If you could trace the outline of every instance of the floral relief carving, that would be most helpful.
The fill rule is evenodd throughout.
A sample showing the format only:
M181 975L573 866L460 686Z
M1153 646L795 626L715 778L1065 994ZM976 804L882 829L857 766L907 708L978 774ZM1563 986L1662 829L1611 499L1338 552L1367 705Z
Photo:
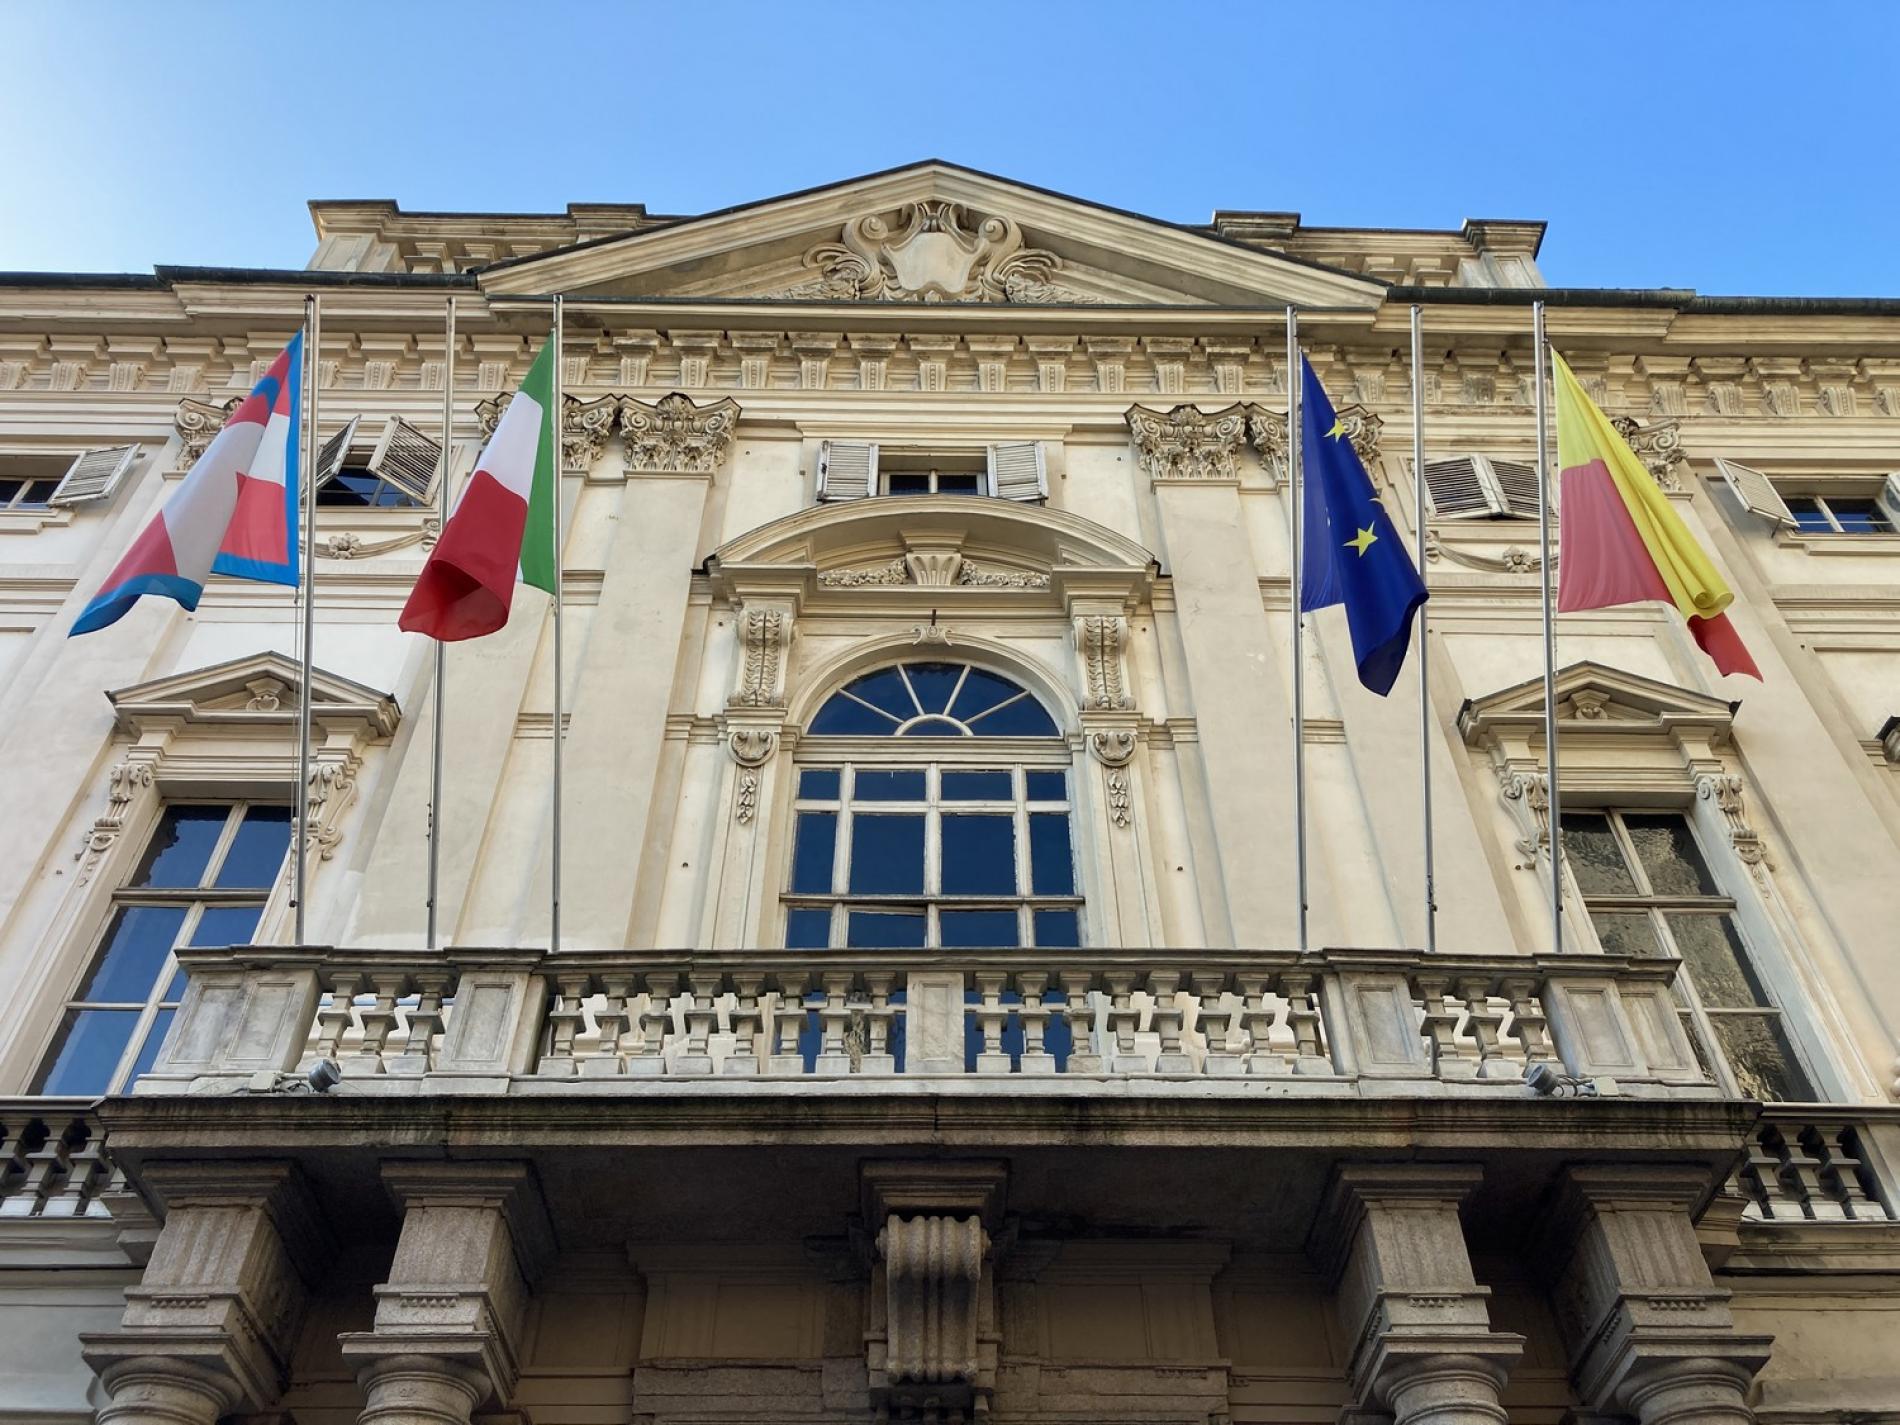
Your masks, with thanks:
M770 759L777 747L778 735L768 728L736 728L729 734L728 750L740 769L735 788L734 819L742 825L751 824L757 813L760 784L759 768Z
M1762 839L1747 818L1744 800L1744 783L1741 776L1730 773L1704 773L1696 778L1697 796L1706 801L1712 801L1723 817L1731 844L1739 858L1758 881L1764 880L1766 871L1774 869Z
M108 807L93 823L74 859L83 863L76 881L81 886L88 884L106 854L122 834L127 816L141 791L154 785L155 777L152 762L128 758L107 772Z
M719 468L726 458L742 410L736 401L726 399L700 406L681 393L670 394L651 404L629 397L621 397L617 408L626 449L627 472L656 471L710 474Z
M1126 828L1132 823L1132 801L1127 771L1122 768L1110 768L1104 773L1108 807L1112 823L1119 828Z
M1076 619L1075 632L1078 648L1083 656L1086 686L1086 706L1095 709L1123 709L1133 706L1133 701L1125 688L1122 662L1127 633L1127 619L1113 615L1087 615Z
M181 440L182 451L176 468L187 471L205 451L240 403L241 398L235 396L220 405L189 398L180 401L174 415L174 427Z
M731 703L741 707L779 707L783 701L781 678L789 621L784 611L774 609L745 609L740 615L740 633L742 648L740 686Z
M342 561L375 557L417 545L425 549L431 548L440 532L440 519L432 513L414 530L379 541L367 541L354 532L346 531L330 535L316 550L318 557Z
M869 568L851 568L823 570L817 576L818 583L824 587L895 586L909 584L910 574L905 559L900 556L887 563Z
M1054 281L1062 261L1050 251L1028 247L1018 223L1002 215L972 216L960 203L922 200L903 204L892 222L883 214L863 215L844 224L839 240L819 243L805 253L802 263L818 275L774 294L782 298L844 301L1034 303L1086 303L1094 300Z
M965 558L961 563L955 579L957 585L967 587L995 587L1029 589L1047 589L1050 584L1049 574L1034 571L996 570L989 569Z
M1455 541L1447 542L1437 530L1427 528L1424 554L1428 562L1435 562L1444 559L1471 569L1495 573L1528 574L1537 572L1542 566L1542 560L1538 552L1516 545L1507 545L1495 554L1487 554L1474 547ZM1557 556L1554 550L1550 561L1552 569L1558 565Z
M1245 408L1237 404L1209 414L1188 403L1166 412L1153 411L1137 405L1125 412L1141 467L1153 481L1224 479L1238 479L1237 456L1246 428Z
M1247 408L1248 437L1268 472L1275 480L1285 479L1287 473L1289 454L1287 438L1287 424L1284 411L1276 412L1270 408L1254 405Z
M1521 834L1514 843L1515 848L1526 860L1519 863L1518 869L1534 869L1539 858L1549 852L1549 775L1542 771L1513 768L1507 764L1499 768L1500 794L1506 806L1520 826Z

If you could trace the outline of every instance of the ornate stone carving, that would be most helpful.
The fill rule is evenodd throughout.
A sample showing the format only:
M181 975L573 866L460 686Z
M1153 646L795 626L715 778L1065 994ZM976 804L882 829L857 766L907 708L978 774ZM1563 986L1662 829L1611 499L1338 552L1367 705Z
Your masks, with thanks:
M954 645L953 631L947 626L937 623L934 615L930 623L913 626L912 646L933 645L949 647Z
M1088 743L1091 753L1106 767L1123 767L1132 759L1138 740L1136 732L1130 729L1103 729L1092 732L1089 736Z
M739 688L731 704L740 707L778 707L783 705L782 672L790 618L779 609L746 609L739 615L742 656Z
M779 297L845 301L1084 303L1094 300L1053 281L1061 261L1053 252L1027 247L1021 229L1011 218L995 215L973 218L959 203L921 199L901 206L893 223L883 214L864 215L845 223L839 241L819 243L806 253L802 263L819 275L775 294Z
M1666 493L1679 493L1684 489L1680 473L1687 461L1682 452L1678 420L1667 419L1644 423L1626 415L1611 417L1611 424L1627 443Z
M891 1385L972 1385L978 1370L977 1334L980 1284L990 1243L980 1218L931 1215L904 1218L892 1213L875 1240L885 1271L887 1336L884 1371Z
M322 861L332 859L342 839L341 816L355 792L355 759L318 761L311 769L305 843L306 854L314 851Z
M1538 552L1515 545L1507 545L1495 555L1483 553L1476 548L1444 540L1437 530L1428 529L1426 535L1426 559L1431 562L1448 559L1467 568L1496 573L1528 574L1537 572L1543 565ZM1556 568L1558 558L1553 554L1550 567Z
M241 397L233 397L221 404L213 404L188 397L180 402L174 414L174 426L183 448L176 468L187 471L210 444L240 403Z
M425 549L432 547L440 532L440 519L432 513L414 530L379 541L366 541L354 532L346 531L331 535L317 550L318 557L342 561L363 558L372 558L418 545Z
M1698 797L1713 803L1722 814L1731 843L1738 857L1758 880L1763 879L1765 872L1774 868L1761 837L1748 820L1744 800L1744 781L1739 775L1721 772L1698 775L1696 782Z
M742 408L734 400L726 399L700 406L683 394L672 393L651 404L627 396L619 399L619 417L626 449L627 472L658 471L710 474L719 468L726 458Z
M1269 474L1277 481L1286 478L1288 466L1287 422L1284 411L1276 412L1270 408L1254 405L1247 407L1247 415L1249 439Z
M822 570L816 575L819 586L830 588L919 586L979 588L1002 588L1039 590L1051 587L1048 573L1029 570L992 569L965 558L956 550L915 549L888 562L874 566Z
M736 728L729 734L728 743L730 754L740 767L735 793L734 817L740 824L749 824L756 816L760 781L757 769L770 759L777 747L778 735L769 729L755 728Z
M273 677L267 677L247 681L245 685L251 694L245 705L247 711L274 712L284 705L285 701L293 697L291 690L283 681Z
M101 862L123 831L126 818L141 790L153 786L155 778L152 762L129 758L110 769L107 775L108 807L94 822L74 860L83 862L75 882L81 886L88 884Z
M1122 661L1127 634L1127 619L1114 615L1084 615L1075 620L1074 629L1077 647L1083 658L1086 685L1085 706L1094 709L1126 709L1134 704L1124 684Z
M619 404L614 397L605 396L586 402L564 393L562 432L564 470L589 470L612 432ZM514 394L511 390L479 402L474 409L484 438L491 438Z
M1526 859L1517 869L1535 869L1538 859L1549 852L1549 774L1539 770L1526 770L1505 765L1498 768L1500 795L1520 827L1521 834L1514 843L1516 851Z
M824 587L895 586L909 584L910 574L905 559L901 555L887 564L866 568L823 569L817 576L818 583Z
M1125 768L1108 768L1105 773L1105 783L1107 804L1112 822L1118 828L1126 828L1132 823L1132 802L1128 778Z
M1166 412L1153 411L1137 405L1125 412L1141 466L1153 481L1217 479L1238 479L1237 455L1246 427L1246 410L1239 403L1209 414L1188 403Z
M965 558L956 572L955 584L966 587L996 587L1026 589L1047 589L1050 584L1049 574L1032 571L996 570L988 569Z
M1335 408L1335 416L1345 435L1363 464L1370 469L1378 458L1380 436L1384 422L1376 413L1359 404L1350 404Z

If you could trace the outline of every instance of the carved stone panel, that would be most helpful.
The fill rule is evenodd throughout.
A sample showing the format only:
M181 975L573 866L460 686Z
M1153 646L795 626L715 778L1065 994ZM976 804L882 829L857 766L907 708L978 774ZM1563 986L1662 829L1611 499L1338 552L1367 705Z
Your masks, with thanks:
M904 204L895 214L869 213L846 222L838 240L819 243L805 254L803 264L818 275L773 295L788 298L845 301L1078 303L1093 300L1054 281L1062 261L1052 252L1027 246L1021 229L1013 219L999 215L976 216L954 201L919 200Z
M742 410L737 402L728 399L697 406L687 395L673 393L651 404L627 396L619 399L619 417L626 449L626 467L629 473L655 471L711 474L725 461Z
M1246 411L1239 403L1209 414L1188 403L1163 413L1135 405L1125 412L1141 467L1153 481L1232 480L1238 478L1237 456L1245 434Z

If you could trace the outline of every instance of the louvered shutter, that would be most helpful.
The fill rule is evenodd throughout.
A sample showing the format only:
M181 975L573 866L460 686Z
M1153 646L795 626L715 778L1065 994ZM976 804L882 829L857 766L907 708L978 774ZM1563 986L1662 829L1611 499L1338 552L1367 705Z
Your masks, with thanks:
M1041 442L1013 442L988 446L989 491L995 497L1023 501L1032 501L1046 498L1048 491L1044 448Z
M1900 530L1900 471L1886 476L1876 501L1893 529Z
M1499 498L1494 492L1480 457L1458 456L1436 461L1428 461L1424 466L1425 481L1432 514L1437 518L1454 519L1482 518L1503 512Z
M441 461L442 449L434 440L399 417L391 417L368 462L367 468L389 484L401 490L417 504L426 503L433 479Z
M1797 523L1770 479L1761 471L1718 456L1715 465L1743 509L1768 520L1778 526L1793 528Z
M360 418L352 418L343 429L319 448L313 484L315 488L322 488L344 467Z
M1535 465L1492 459L1488 462L1494 481L1494 487L1500 496L1503 513L1535 518L1539 510L1539 497L1537 473Z
M137 459L141 447L134 444L86 451L75 459L48 500L52 506L67 506L109 499L122 479Z
M877 475L877 445L872 443L826 440L820 442L817 477L817 492L820 500L831 501L866 497L874 492Z

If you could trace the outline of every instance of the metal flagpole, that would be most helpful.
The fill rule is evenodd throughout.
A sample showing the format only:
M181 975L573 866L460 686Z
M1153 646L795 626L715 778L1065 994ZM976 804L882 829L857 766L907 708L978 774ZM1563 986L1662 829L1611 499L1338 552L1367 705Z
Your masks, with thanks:
M1551 485L1548 445L1546 388L1548 360L1544 302L1533 303L1533 329L1536 373L1535 378L1536 455L1539 496L1540 581L1542 601L1543 668L1548 781L1547 796L1550 849L1552 944L1553 953L1563 952L1561 813L1558 744L1558 723L1555 690L1555 637L1551 577L1553 566L1550 537Z
M315 493L318 452L318 394L320 386L320 299L312 293L305 297L305 382L307 394L300 496L303 544L299 585L301 608L301 668L299 705L294 900L294 940L299 946L306 943L306 898L308 871L311 701L315 584Z
M550 951L560 950L560 927L562 840L563 699L562 628L564 598L561 559L564 406L562 357L564 320L563 297L557 294L553 299L552 341L554 348L552 379L553 467L552 533L554 586L552 821L551 826L551 849L552 853Z
M1299 354L1296 307L1287 306L1287 444L1292 523L1292 572L1291 576L1293 732L1298 949L1303 952L1308 949L1307 859L1304 761L1303 636L1302 590L1303 546L1301 443L1299 399L1302 378Z
M1435 873L1431 771L1432 717L1430 695L1428 621L1429 600L1420 604L1417 612L1419 725L1423 836L1424 950L1429 954L1436 950ZM1422 582L1426 579L1427 491L1425 478L1421 308L1415 303L1410 310L1413 424L1413 456L1415 511L1415 562Z
M440 640L435 641L433 680L433 738L428 830L427 949L438 948L439 843L442 819L440 805L443 784L446 645ZM442 470L437 492L438 536L445 529L450 515L450 484L453 468L453 416L456 344L456 302L452 294L446 303L443 417L442 422Z

